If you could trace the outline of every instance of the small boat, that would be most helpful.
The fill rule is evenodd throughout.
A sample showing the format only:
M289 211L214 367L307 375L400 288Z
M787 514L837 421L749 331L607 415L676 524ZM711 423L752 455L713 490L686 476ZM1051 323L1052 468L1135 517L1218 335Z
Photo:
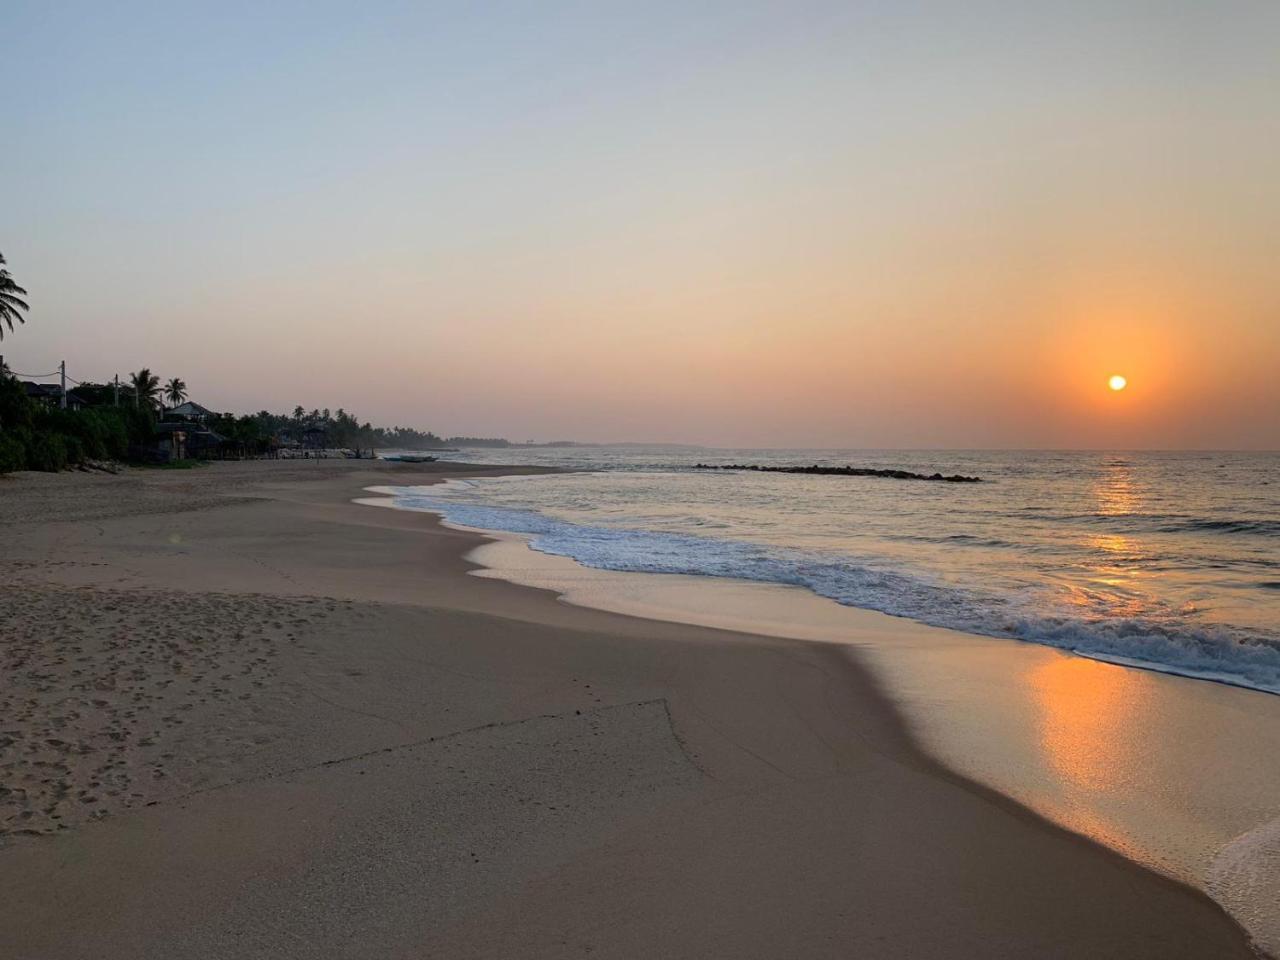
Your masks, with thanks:
M402 455L395 455L383 456L382 459L393 462L414 463L423 463L436 462L437 458L433 456L401 454Z

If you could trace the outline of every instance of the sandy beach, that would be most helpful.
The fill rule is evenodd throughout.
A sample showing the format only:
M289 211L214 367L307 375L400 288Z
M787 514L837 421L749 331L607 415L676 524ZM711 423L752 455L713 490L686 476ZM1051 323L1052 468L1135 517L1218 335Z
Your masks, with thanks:
M848 648L640 618L565 604L552 592L474 576L466 554L484 541L423 515L357 505L366 487L514 471L510 468L295 460L211 465L197 470L0 477L0 862L0 956L17 958L410 957L938 957L1222 958L1254 956L1243 931L1210 899L1048 822L1022 806L943 767L918 747L892 704Z

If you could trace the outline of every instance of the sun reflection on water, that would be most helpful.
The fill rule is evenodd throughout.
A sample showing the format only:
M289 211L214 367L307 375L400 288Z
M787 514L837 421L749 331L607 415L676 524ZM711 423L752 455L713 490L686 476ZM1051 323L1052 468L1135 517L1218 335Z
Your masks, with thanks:
M1067 587L1066 603L1096 618L1137 617L1151 613L1150 599L1140 583L1150 575L1144 568L1145 545L1133 537L1116 531L1088 535L1084 540L1094 560L1084 571L1085 582ZM1113 463L1091 487L1096 515L1105 518L1121 518L1140 512L1145 501L1142 485L1135 481L1132 469L1124 463Z
M1097 500L1098 512L1105 516L1120 516L1136 512L1142 501L1141 491L1134 479L1132 470L1128 466L1118 465L1111 465L1107 471L1093 486L1093 492Z

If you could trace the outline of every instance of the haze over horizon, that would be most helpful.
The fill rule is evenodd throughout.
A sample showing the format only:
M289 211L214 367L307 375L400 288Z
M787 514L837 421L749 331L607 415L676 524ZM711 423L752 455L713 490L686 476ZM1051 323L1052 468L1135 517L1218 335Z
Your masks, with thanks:
M50 370L63 358L75 378L102 380L143 367L187 380L193 400L234 412L341 406L367 420L466 435L592 441L649 439L723 446L838 447L1275 449L1280 446L1280 110L1280 4L1007 4L770 3L485 5L349 4L16 4L7 6L3 78L12 143L0 158L5 195L0 247L33 306L26 324L0 342L0 352L17 371ZM1112 373L1129 379L1122 392L1106 388Z

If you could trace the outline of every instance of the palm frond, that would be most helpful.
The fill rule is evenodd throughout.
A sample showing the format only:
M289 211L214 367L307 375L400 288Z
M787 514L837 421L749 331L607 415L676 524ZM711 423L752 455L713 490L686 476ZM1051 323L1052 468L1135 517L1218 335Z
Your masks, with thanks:
M15 321L19 324L25 323L25 319L19 311L29 311L29 304L20 297L26 295L27 291L16 283L7 269L0 269L0 339L3 340L5 328L12 334ZM0 253L0 268L8 261Z
M9 331L13 331L15 318L18 324L22 324L26 321L22 315L0 304L0 340L2 340L4 335L4 328L6 324Z

